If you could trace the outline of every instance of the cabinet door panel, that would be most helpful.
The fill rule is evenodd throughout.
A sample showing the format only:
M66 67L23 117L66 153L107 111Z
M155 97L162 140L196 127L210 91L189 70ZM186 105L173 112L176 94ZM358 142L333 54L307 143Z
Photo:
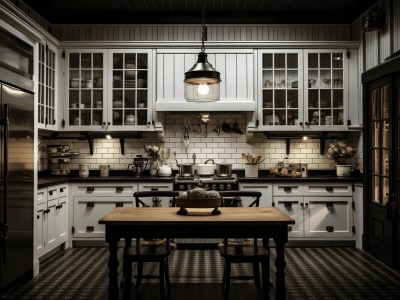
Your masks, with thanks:
M67 234L67 197L60 197L58 203L58 207L56 210L56 224L55 222L56 229L55 227L56 235L57 237L59 242L64 241L65 241Z
M122 203L124 207L133 207L133 197L121 197L117 198L113 197L74 197L74 222L75 230L74 237L97 237L95 238L105 237L105 226L98 224L98 220L111 211L120 203Z
M262 195L260 199L260 207L263 206L272 206L272 185L262 184L258 184L246 183L244 184L240 184L240 190L258 191L262 193ZM243 201L243 206L248 206L252 201L252 199L248 198L244 198Z
M277 207L284 213L295 220L295 224L288 225L289 237L304 237L303 210L303 197L275 197L274 200L275 206Z
M55 229L56 223L56 207L58 203L58 199L55 199L47 202L47 213L45 214L45 218L47 222L47 232L46 243L46 247L50 247L45 251L47 251L53 247L54 247L57 242L57 238Z
M42 203L37 205L36 206L36 213L34 221L35 221L35 230L34 241L35 253L34 257L37 258L44 254L46 238L47 234L47 225L44 211L47 209L47 203Z
M318 237L335 238L354 237L351 229L353 222L353 218L351 205L352 197L304 197L304 203L309 206L305 211L304 222L305 220L305 237Z

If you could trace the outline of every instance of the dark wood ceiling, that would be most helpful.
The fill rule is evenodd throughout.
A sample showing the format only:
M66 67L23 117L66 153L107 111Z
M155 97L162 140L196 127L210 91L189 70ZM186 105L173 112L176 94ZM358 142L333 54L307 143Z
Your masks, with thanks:
M197 24L201 22L202 0L39 0L22 0L52 24ZM213 24L334 24L348 24L352 22L372 6L380 2L376 0L206 0L206 24Z

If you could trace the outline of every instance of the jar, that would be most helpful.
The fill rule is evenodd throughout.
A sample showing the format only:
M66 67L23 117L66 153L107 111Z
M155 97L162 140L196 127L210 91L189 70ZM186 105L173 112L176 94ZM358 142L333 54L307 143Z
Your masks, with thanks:
M80 164L79 167L79 177L89 177L89 164Z
M85 80L85 87L88 88L92 88L93 87L92 80Z
M125 124L134 125L135 123L135 116L132 114L128 114L130 115L126 115L125 120Z
M100 177L109 177L109 175L110 165L99 165L100 173Z

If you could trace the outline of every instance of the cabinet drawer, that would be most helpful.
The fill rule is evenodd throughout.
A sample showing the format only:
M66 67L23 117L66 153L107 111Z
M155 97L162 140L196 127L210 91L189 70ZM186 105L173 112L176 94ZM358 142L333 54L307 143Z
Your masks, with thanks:
M328 184L330 183L326 184L309 184L305 185L304 193L305 191L305 196L352 196L353 191L352 190L352 184L350 183L338 184L339 183Z
M273 190L274 196L286 196L291 195L296 196L303 195L304 193L304 186L300 184L292 184L289 183L285 184L274 184Z
M81 196L96 196L94 197L101 196L99 197L106 196L129 196L133 197L133 193L137 190L132 186L134 185L126 184L104 185L98 185L92 184L94 185L80 185L76 186L74 195Z
M59 186L58 189L58 193L59 197L63 197L67 196L67 186L65 185L61 185L63 186Z
M36 204L40 204L48 202L47 201L47 189L41 189L37 191Z
M58 195L59 191L57 186L52 186L54 187L48 187L47 190L48 200L58 199Z
M303 211L304 211L303 197L299 197L293 196L295 197L275 197L274 202L275 206L290 217L295 220L295 224L288 225L288 237L303 237L304 233Z

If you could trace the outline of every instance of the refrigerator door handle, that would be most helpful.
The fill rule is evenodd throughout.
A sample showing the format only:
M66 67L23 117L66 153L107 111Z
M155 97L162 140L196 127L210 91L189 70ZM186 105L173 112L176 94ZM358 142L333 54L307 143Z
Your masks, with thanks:
M8 183L8 152L9 130L9 105L5 103L3 113L3 117L0 121L0 125L4 126L3 157L3 171L2 169L3 175L3 204L2 202L3 208L3 222L0 229L1 233L0 237L3 248L3 263L6 264L6 249L7 251L6 243L8 238L7 234L8 230L7 215L7 197L8 193L7 189Z

